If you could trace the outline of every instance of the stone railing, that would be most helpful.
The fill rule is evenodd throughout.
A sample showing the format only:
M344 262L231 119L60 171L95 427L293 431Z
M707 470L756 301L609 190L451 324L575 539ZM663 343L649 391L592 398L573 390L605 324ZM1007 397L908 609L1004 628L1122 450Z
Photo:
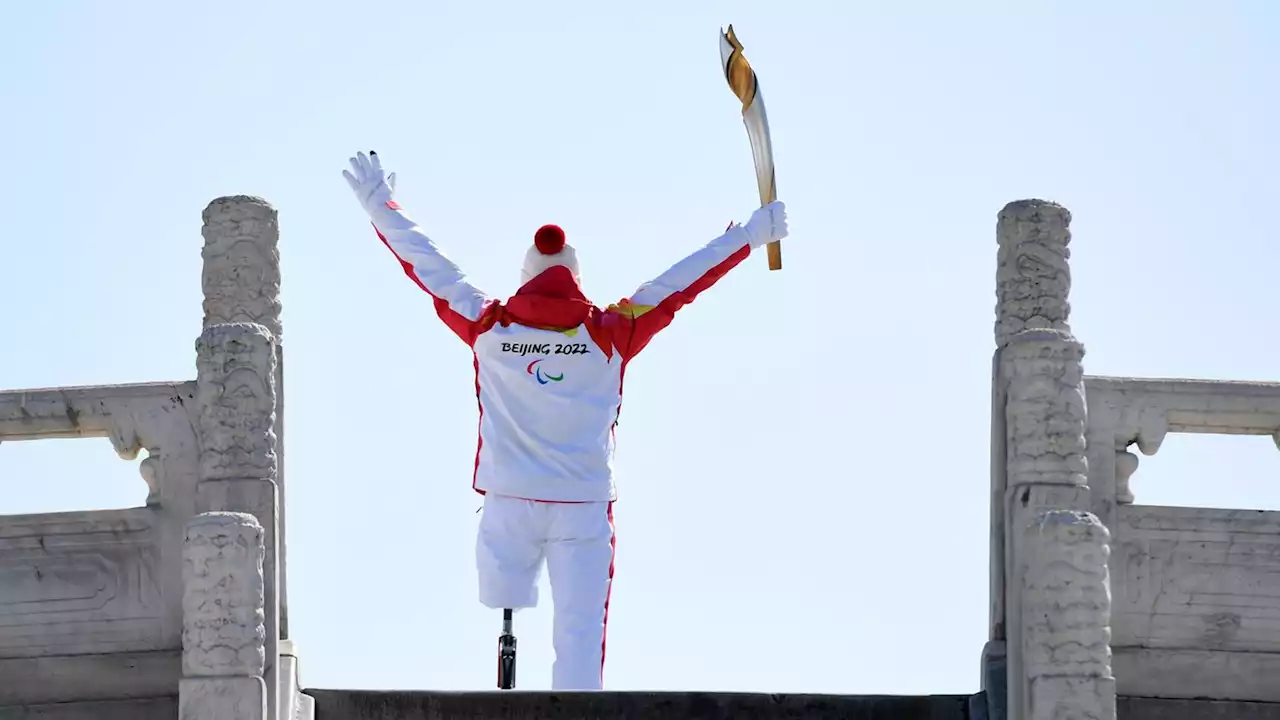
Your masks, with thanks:
M1150 457L1157 453L1168 433L1187 433L1280 436L1280 383L1087 377L1089 457L1093 510L1112 534L1113 646L1119 692L1129 695L1280 702L1280 625L1280 563L1280 511L1137 505L1131 482L1140 464L1131 447Z
M1144 455L1154 456L1169 433L1270 436L1280 447L1280 383L1103 377L1091 376L1085 379L1089 401L1090 481L1103 513L1111 512L1110 504L1132 504L1135 500L1129 481L1138 468L1139 458L1129 450L1134 446Z
M1169 432L1262 435L1280 441L1280 383L1091 377L1083 373L1084 347L1070 332L1069 212L1051 202L1027 201L1008 204L998 219L999 258L992 407L991 582L990 639L984 651L983 685L990 716L1021 720L1055 717L1114 718L1117 696L1280 702L1280 571L1280 512L1139 505L1131 484L1140 462L1130 448L1153 456Z
M0 690L0 706L176 697L184 718L310 718L311 702L299 692L294 653L287 637L284 561L281 424L282 420L278 234L276 210L255 197L218 198L204 211L204 328L196 343L196 381L190 382L0 392L0 442L75 437L108 437L121 457L131 459L148 450L140 468L150 491L144 508L0 517Z
M122 459L133 461L145 449L148 455L140 464L141 475L148 487L147 506L172 506L193 483L183 476L184 469L192 466L196 443L186 405L194 399L195 383L186 382L0 391L0 442L74 438L109 438L113 448Z
M174 555L182 547L183 527L194 511L198 441L193 422L195 382L0 392L0 442L79 437L108 437L120 457L132 460L146 450L140 469L150 491L144 508L0 516L0 706L173 694L178 678L182 620L182 585Z

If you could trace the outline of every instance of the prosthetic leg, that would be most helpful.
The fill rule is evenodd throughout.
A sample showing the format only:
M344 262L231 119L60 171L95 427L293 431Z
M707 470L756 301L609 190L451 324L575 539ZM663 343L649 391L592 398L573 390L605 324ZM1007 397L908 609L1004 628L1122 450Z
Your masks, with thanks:
M498 669L497 685L499 689L510 690L515 688L516 668L516 657L517 641L512 631L513 621L513 609L503 609L503 631L499 638Z

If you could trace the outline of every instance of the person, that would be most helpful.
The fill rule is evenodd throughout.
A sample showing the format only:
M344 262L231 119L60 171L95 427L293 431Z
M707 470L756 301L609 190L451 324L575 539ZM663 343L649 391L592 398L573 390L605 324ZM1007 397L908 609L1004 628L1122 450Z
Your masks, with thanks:
M480 602L493 609L516 610L537 607L537 583L545 561L553 602L553 690L602 690L608 608L614 569L615 532L613 523L615 426L621 409L624 377L630 364L681 309L761 246L787 236L785 206L778 201L757 209L745 224L730 224L726 231L619 302L603 309L591 303L581 290L578 257L560 226L546 225L536 231L521 268L519 289L504 301L480 291L394 199L395 175L385 176L378 154L358 152L344 175L383 243L392 251L408 277L430 296L441 321L473 350L479 417L479 433L472 487L484 497L475 548Z

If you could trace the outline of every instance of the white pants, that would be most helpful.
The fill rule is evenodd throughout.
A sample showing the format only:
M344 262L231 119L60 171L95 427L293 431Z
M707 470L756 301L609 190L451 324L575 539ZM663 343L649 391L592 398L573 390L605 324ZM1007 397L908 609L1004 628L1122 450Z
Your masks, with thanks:
M560 503L519 499L487 493L479 526L476 549L480 602L489 608L536 608L538 597L537 585L545 559L554 605L553 628L554 660L552 686L556 690L602 690L607 615L613 571L614 545L612 502Z

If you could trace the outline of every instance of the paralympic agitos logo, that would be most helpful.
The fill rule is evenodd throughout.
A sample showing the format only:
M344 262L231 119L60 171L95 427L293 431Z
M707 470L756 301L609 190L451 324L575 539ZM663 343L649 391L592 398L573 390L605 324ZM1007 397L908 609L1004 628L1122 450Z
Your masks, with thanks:
M536 367L542 362L541 358L530 363L526 369L527 373L534 376L538 383L544 385L550 382L561 382L565 377L562 371L559 375L551 375L543 372L542 367Z

